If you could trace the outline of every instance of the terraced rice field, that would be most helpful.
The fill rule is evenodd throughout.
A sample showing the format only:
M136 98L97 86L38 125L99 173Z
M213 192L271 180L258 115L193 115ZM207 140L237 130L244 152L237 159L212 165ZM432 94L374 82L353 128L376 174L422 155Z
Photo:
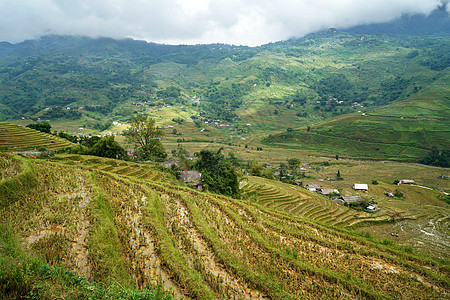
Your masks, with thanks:
M244 197L254 195L253 201L263 206L306 218L312 220L335 226L351 226L359 224L363 222L379 222L385 220L389 220L390 216L382 212L372 213L360 212L338 204L337 203L317 194L304 189L300 187L258 177L249 176L247 184L243 187Z
M0 148L9 151L17 151L36 150L40 147L44 147L50 150L56 150L66 148L72 146L73 144L66 140L22 126L1 122L0 123Z
M91 156L69 155L57 155L49 160L55 162L67 165L73 165L88 166L93 169L134 178L151 180L157 182L162 181L166 181L174 183L178 183L176 178L167 173L161 172L158 168L153 165L143 163L139 163L119 161Z
M296 299L306 298L351 299L421 298L435 299L448 297L450 271L447 265L416 255L401 247L375 240L328 224L338 224L345 221L351 214L296 188L269 181L249 180L249 188L262 193L261 204L216 195L169 183L169 178L158 181L140 178L145 168L132 163L84 157L69 156L57 161L30 161L38 184L23 197L0 211L0 222L10 224L19 234L28 251L45 251L51 265L63 265L92 280L99 281L107 285L113 283L140 288L160 282L177 298L194 299ZM61 237L65 242L58 247L49 248L51 237ZM156 178L163 178L164 174L150 168ZM11 157L0 156L7 164ZM328 218L326 211L335 212Z

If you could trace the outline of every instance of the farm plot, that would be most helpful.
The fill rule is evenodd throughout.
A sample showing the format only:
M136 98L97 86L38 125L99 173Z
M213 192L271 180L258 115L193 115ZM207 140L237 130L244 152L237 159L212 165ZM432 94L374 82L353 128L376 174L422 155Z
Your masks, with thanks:
M88 168L84 163L68 164L44 161L31 162L38 177L38 186L28 191L26 197L0 211L0 222L11 224L21 234L25 247L30 239L39 241L28 250L45 256L49 264L56 266L63 265L92 280L101 282L107 286L113 284L139 289L159 282L177 298L200 299L263 299L334 298L345 299L424 298L433 299L444 298L448 295L450 270L447 265L415 255L402 247L385 243L341 228L316 221L308 216L323 218L322 209L331 209L319 200L307 200L313 196L277 182L272 182L272 187L283 188L284 201L303 200L318 204L301 209L301 216L263 205L198 191L163 181L157 182L136 177L103 171L105 165L120 170L125 167L134 168L134 164L114 166L111 160L102 160L104 164L90 160ZM278 194L271 189L266 190L273 197ZM72 157L74 161L79 161L79 157Z
M22 126L1 122L0 123L0 148L5 149L8 151L15 151L36 150L41 147L44 147L50 150L56 150L72 146L73 144L66 140Z
M275 209L332 225L338 225L342 226L355 225L364 222L375 222L390 219L384 213L372 214L363 212L359 212L338 204L321 196L296 186L286 184L279 182L257 177L248 177L248 184L243 187L244 197L254 195L253 201L269 208Z
M50 160L55 161L65 164L73 165L74 164L80 164L88 166L97 170L114 173L120 175L156 181L160 181L167 180L175 183L176 182L175 178L171 177L168 173L164 173L159 170L155 166L147 164L142 164L130 162L118 161L110 159L90 156L70 155L57 155Z
M193 216L191 222L206 239L222 261L226 264L228 269L244 277L264 295L277 298L289 295L296 297L308 297L319 296L316 283L320 282L320 293L329 297L340 297L334 292L345 290L348 296L380 297L381 282L392 280L398 281L393 277L404 278L406 274L418 274L427 272L427 268L415 268L421 259L404 253L401 259L394 258L402 252L386 248L379 244L373 249L374 244L362 238L356 238L347 232L331 227L315 224L295 216L277 213L270 209L261 210L250 203L232 200L225 197L207 195L190 190L179 188L177 192L172 190L170 197L180 198L180 203L185 203L185 215ZM167 188L153 183L152 188L162 193L168 192ZM401 292L394 289L389 291L399 296ZM393 266L394 273L385 272ZM223 249L227 249L226 254L222 253ZM263 274L272 274L266 278ZM376 269L380 264L382 269ZM277 266L283 266L281 271ZM268 260L270 266L265 265ZM365 257L362 261L360 256Z

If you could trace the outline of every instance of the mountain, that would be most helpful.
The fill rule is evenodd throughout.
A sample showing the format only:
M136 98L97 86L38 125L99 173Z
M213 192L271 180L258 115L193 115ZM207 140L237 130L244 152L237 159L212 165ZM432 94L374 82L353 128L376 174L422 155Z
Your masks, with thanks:
M136 115L144 113L157 118L160 125L172 125L175 118L193 121L199 131L204 127L220 127L214 139L229 143L237 143L256 135L276 135L285 131L319 125L332 118L354 113L390 116L402 117L440 120L422 125L408 126L402 142L415 149L402 151L398 146L394 152L369 157L415 160L433 148L443 149L448 146L448 115L450 48L447 27L449 17L444 5L428 16L405 16L391 23L310 34L302 38L279 42L252 48L218 44L210 45L179 46L161 45L128 39L121 40L67 36L49 36L16 44L0 43L0 120L15 122L46 120L55 128L74 132L82 126L87 134L116 130L112 122L125 124ZM369 148L376 149L369 143L379 143L372 133L383 127L359 126L357 135L346 135L347 141L365 141ZM390 130L397 131L405 126L396 118L383 118ZM429 130L436 133L437 139L425 134ZM401 109L403 115L398 114L397 107L410 107ZM345 147L337 152L344 153L349 149ZM189 132L184 139L193 138ZM330 144L327 149L336 148Z
M444 2L428 15L420 14L407 14L400 16L402 17L391 22L372 24L362 25L344 29L347 32L363 34L380 34L397 35L420 36L426 35L447 36L450 34L450 22L448 6L448 2Z

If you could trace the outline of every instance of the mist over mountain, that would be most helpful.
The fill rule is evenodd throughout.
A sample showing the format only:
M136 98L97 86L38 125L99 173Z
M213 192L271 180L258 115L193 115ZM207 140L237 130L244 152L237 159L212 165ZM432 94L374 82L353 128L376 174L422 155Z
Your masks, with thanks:
M329 28L347 28L363 24L372 24L389 22L406 14L411 16L418 14L428 15L439 5L444 6L440 0L386 0L368 1L350 0L342 1L322 0L318 1L296 0L283 0L275 2L268 0L175 0L155 1L125 0L77 1L73 3L67 3L55 0L50 0L40 3L30 0L16 1L3 1L0 5L0 40L16 43L44 35L76 35L94 37L108 37L117 39L130 38L173 45L222 43L240 45L257 46L286 39L302 37L310 33Z
M146 52L146 55L155 56L163 56L170 55L182 49L189 48L189 45L169 45L154 43L149 43L145 41L132 39L95 38L87 37L76 35L45 35L38 39L28 40L14 44L4 41L0 43L0 57L11 55L15 57L34 55L39 55L46 52L61 52L69 54L77 52L84 53L95 51L105 51L110 53L116 51L127 51L131 54L136 54ZM377 34L400 35L418 36L422 35L433 36L450 36L450 15L448 9L448 3L443 3L437 7L428 15L420 13L416 14L404 14L399 18L389 22L367 24L350 27L338 27L337 29L340 31L358 34ZM219 44L221 48L236 49L250 49L246 46L232 46L220 43L200 46L202 48L213 48ZM200 45L190 46L198 49ZM303 39L301 38L294 38L290 40Z
M368 24L356 26L348 28L344 28L341 30L348 32L362 34L380 34L378 33L393 35L409 35L416 36L423 35L450 36L450 15L448 9L448 3L442 3L428 15L422 14L404 14L399 18L390 22Z

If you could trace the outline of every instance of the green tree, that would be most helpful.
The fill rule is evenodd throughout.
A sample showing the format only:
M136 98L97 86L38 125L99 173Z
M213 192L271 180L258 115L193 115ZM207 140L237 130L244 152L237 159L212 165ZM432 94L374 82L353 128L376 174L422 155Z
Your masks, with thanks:
M289 168L293 170L297 169L301 161L297 158L291 158L287 160Z
M51 133L51 125L47 122L41 122L43 123L28 124L26 127L40 131L46 133Z
M232 152L231 152L227 155L229 155L228 160L233 166L238 167L239 167L241 163L241 159L240 159Z
M120 146L118 142L114 140L114 136L107 136L109 137L104 137L98 140L87 152L90 156L91 155L110 158L121 158L125 157L126 153L125 149L124 148Z
M83 136L82 138L81 136L80 144L88 148L90 148L94 146L101 138L102 137L96 136Z
M273 173L274 173L272 168L268 167L267 167L263 170L262 175L262 177L270 179L274 179L274 177Z
M401 191L397 189L395 189L394 194L395 197L400 198L404 196L404 193Z
M202 180L205 185L211 191L230 196L237 196L239 189L239 178L235 168L229 161L225 159L221 153L222 147L216 152L209 150L202 150L199 154L199 158L196 162L195 169L199 170L202 174Z
M176 156L181 164L181 168L190 170L191 169L193 165L193 161L188 159L189 155L189 152L184 148L182 144L178 144L176 150L174 150L175 155L173 156Z
M135 152L139 159L145 160L150 159L154 159L159 160L164 159L167 155L162 144L160 139L164 134L162 130L156 127L154 119L146 116L138 116L131 122L130 127L124 133L127 142L133 144Z
M450 167L450 150L445 150L439 151L439 150L435 148L429 152L424 158L419 161L420 163L430 165L444 167Z
M250 174L253 176L261 176L262 174L262 165L255 160L253 160L250 167Z

